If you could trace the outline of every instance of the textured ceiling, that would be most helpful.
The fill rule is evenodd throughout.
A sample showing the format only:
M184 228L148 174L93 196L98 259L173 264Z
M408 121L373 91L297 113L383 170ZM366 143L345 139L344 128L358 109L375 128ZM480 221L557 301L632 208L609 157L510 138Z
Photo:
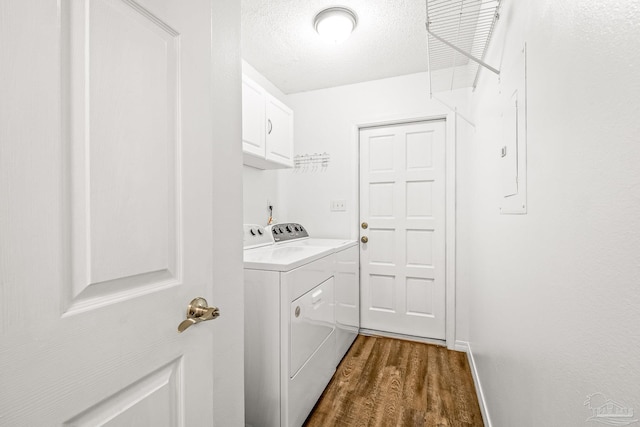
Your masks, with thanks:
M425 24L426 9L424 0L342 0L337 2L324 0L242 0L242 57L286 94L330 87L389 77L427 71L427 47ZM313 27L313 19L318 12L330 6L345 6L355 11L358 16L358 25L351 37L342 44L335 45L327 43L318 36Z

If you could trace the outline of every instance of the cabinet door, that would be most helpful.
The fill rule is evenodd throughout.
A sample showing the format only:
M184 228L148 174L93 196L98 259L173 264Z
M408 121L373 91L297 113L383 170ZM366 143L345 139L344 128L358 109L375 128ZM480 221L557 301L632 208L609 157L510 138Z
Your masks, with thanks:
M293 111L274 97L266 93L266 159L275 162L288 166L293 166Z
M251 80L243 76L242 81L242 130L243 152L248 153L264 158L265 156L265 93L261 87Z

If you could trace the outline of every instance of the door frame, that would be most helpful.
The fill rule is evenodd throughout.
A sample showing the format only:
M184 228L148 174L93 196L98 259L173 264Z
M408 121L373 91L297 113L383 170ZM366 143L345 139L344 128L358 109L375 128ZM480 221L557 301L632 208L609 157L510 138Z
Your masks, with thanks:
M438 114L416 115L405 115L358 121L352 128L352 136L356 173L354 177L358 205L351 222L357 225L351 237L358 240L359 233L360 211L360 131L365 128L387 126L419 122L445 120L445 338L447 349L454 350L456 339L456 207L456 147L457 143L456 126L456 113L452 111ZM443 343L439 340L432 340L418 339L423 341Z

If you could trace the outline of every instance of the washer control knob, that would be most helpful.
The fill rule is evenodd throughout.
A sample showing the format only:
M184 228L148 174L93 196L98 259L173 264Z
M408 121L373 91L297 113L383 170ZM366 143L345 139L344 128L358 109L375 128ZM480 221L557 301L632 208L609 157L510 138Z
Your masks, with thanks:
M257 229L257 231L259 235L263 235L263 233L262 229L258 228L260 229Z
M256 234L254 230L255 229L250 229L250 234L253 236L257 235Z
M279 227L278 229L280 233L284 233L284 231L282 227Z
M292 227L289 225L286 226L286 231L288 232L292 232Z

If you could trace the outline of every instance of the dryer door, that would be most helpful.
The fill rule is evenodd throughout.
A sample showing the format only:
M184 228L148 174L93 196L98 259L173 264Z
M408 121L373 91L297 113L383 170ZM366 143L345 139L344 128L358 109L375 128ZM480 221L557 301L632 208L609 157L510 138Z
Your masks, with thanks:
M334 311L334 278L331 277L292 302L290 308L290 357L289 375L291 379L321 345L334 329L335 318Z

